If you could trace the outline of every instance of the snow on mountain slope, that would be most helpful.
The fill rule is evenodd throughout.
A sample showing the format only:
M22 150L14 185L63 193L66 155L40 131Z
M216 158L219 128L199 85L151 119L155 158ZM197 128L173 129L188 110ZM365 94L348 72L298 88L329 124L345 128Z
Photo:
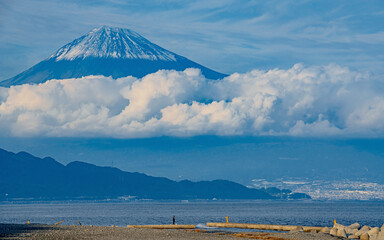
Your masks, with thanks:
M50 57L57 61L62 60L73 60L77 58L95 57L104 58L116 58L139 59L155 60L172 61L176 61L175 55L172 53L152 43L135 32L128 29L114 28L103 26L104 27L96 28L89 33L77 39L61 48L54 54Z
M55 79L78 78L91 75L95 75L112 76L114 79L128 76L132 76L140 78L163 69L168 70L172 70L183 71L187 68L198 68L207 79L217 79L225 77L227 75L214 71L184 57L171 52L157 45L152 43L137 33L128 29L116 28L103 26L95 29L83 36L62 47L47 59L37 64L12 78L0 82L0 86L7 87L14 85L43 83L51 79Z

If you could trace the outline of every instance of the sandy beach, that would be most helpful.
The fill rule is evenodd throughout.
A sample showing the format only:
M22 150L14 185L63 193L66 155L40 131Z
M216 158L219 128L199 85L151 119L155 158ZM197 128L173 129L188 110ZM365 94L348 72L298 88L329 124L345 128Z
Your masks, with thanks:
M222 231L185 230L169 230L128 228L122 227L78 226L59 225L59 226L40 224L0 224L0 239L31 239L35 240L48 239L64 239L68 240L73 239L100 239L102 240L127 239L131 240L136 239L195 239L199 240L212 239L253 239L276 240L324 240L341 239L325 234L314 234L301 232L297 233L280 232L268 233L257 232L253 233L234 233Z

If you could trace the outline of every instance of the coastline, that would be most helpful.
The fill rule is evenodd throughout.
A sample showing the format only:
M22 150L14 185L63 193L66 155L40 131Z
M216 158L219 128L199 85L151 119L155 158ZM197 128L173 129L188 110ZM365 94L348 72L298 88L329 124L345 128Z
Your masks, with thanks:
M193 239L199 240L218 239L228 240L232 239L254 239L277 240L332 240L341 239L324 234L314 234L302 232L291 233L287 232L256 232L236 233L228 231L216 230L182 230L131 228L110 226L90 226L64 225L30 224L8 224L0 223L0 239L8 240L13 239L18 239L22 240L27 239L35 240L42 239L48 239L52 240L61 239L85 239L83 240L96 239L108 240L121 239L133 240L140 239L178 239L182 240Z

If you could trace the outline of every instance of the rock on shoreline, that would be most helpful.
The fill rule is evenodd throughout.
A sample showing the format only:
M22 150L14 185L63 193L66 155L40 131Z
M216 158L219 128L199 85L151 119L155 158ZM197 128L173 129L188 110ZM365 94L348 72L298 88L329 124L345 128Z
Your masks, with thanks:
M340 225L342 224L335 223L332 229L330 229L330 235L351 239L372 240L384 240L384 223L381 228L377 227L366 226L366 225L361 227L360 223L355 223L348 226Z

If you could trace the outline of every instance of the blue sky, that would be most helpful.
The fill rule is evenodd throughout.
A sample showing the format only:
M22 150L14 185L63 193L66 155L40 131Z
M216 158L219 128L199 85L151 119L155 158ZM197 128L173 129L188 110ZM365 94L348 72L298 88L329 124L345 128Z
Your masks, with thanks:
M173 178L205 179L222 178L248 183L253 178L282 176L287 171L287 177L368 177L384 181L380 170L383 163L384 103L382 76L384 72L384 2L372 0L323 0L319 1L297 0L268 1L236 0L161 0L122 1L0 0L0 80L12 77L48 57L63 45L102 25L129 28L165 48L215 70L230 74L240 72L212 85L196 71L175 72L161 72L142 79L125 78L115 81L107 77L88 77L81 79L48 82L40 85L23 85L11 89L0 88L0 147L13 151L25 150L42 157L49 155L64 163L77 160ZM208 96L213 102L195 102Z
M186 1L164 0L122 1L118 0L104 1L80 1L34 0L0 0L0 79L5 79L15 75L49 56L61 46L86 33L95 27L103 25L131 28L161 46L209 67L225 73L244 72L254 69L289 68L299 62L308 65L324 65L334 63L354 69L380 75L383 73L382 66L384 59L384 1L345 0L337 1L328 0L320 1L297 0L269 1L235 0L204 0Z

